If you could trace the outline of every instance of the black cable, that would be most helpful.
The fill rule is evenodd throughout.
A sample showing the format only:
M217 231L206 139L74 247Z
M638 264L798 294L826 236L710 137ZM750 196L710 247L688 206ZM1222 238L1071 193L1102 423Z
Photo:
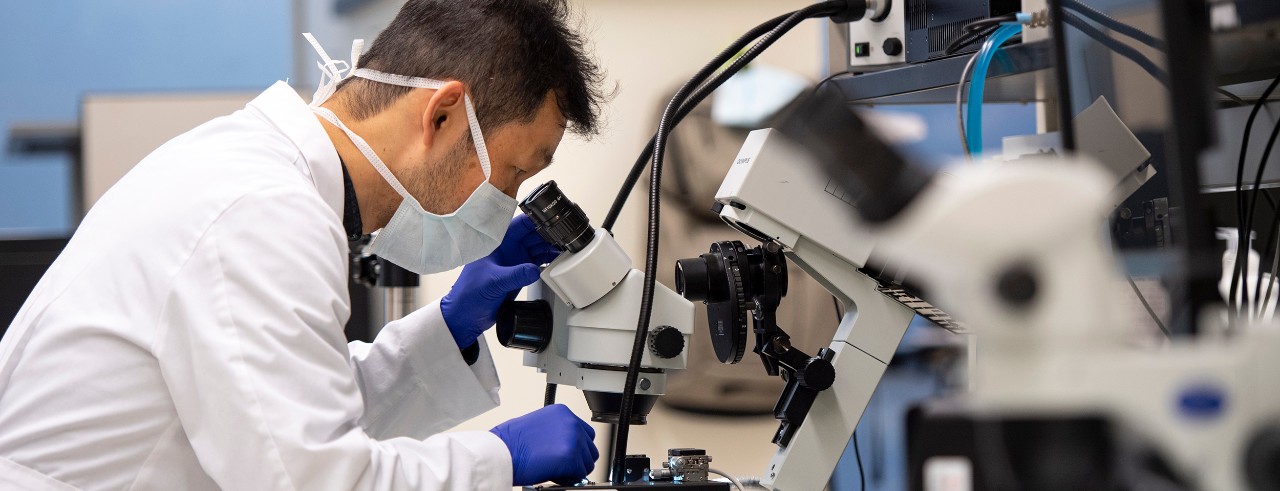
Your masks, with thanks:
M556 404L557 385L553 383L547 383L544 394L544 406L548 406Z
M1247 257L1246 226L1250 218L1245 215L1245 199L1243 189L1244 169L1253 125L1258 114L1280 82L1279 74L1257 100L1247 119L1243 133L1240 153L1238 158L1236 192L1238 228L1238 240L1235 266L1232 277L1228 300L1228 304L1235 304L1236 308L1228 311L1234 311L1238 318L1242 303L1237 298L1240 279L1246 269Z
M820 80L815 86L815 91L820 88L824 85L832 81L838 77L845 75L849 75L853 72L845 70L847 71L837 72L832 74Z
M1270 157L1280 133L1280 124L1276 124L1273 128L1261 158L1250 195L1251 195L1250 203L1246 217L1246 229L1245 236L1248 237L1252 236L1253 228L1252 222L1254 221L1258 200L1258 196L1262 193L1260 188L1262 179ZM1244 262L1237 256L1237 264L1245 263L1247 260L1247 254ZM1241 275L1247 274L1247 263L1245 268L1240 270ZM1276 79L1280 82L1280 76ZM1257 301L1256 295L1253 301ZM1261 274L1259 271L1259 279ZM1247 296L1247 289L1245 295Z
M1280 247L1277 247L1272 257L1272 267L1270 273L1270 277L1266 291L1261 296L1255 298L1260 298L1258 313L1259 317L1264 316L1271 301L1272 294L1278 275L1280 275ZM1273 212L1275 215L1272 222L1271 235L1277 235L1277 230L1280 229L1280 207L1277 207L1269 192L1263 195L1268 198L1268 202L1272 205Z
M1073 124L1074 112L1074 106L1071 88L1071 78L1068 69L1069 61L1065 36L1065 27L1060 14L1064 13L1060 0L1047 0L1046 3L1051 33L1055 83L1056 88L1058 125L1063 148L1069 154L1076 150L1075 128Z
M630 193L635 187L652 157L656 136L656 132L647 143L630 170L608 212L602 224L603 229L611 231L626 204ZM703 70L713 70L723 65L731 58L742 52L746 44L761 36L765 32L773 29L791 14L785 14L759 25L741 37L705 66ZM722 71L709 81L702 84L680 107L676 114L673 124L678 124L682 121L715 90L734 74ZM819 87L838 76L852 73L846 71L834 74L819 82ZM685 84L689 85L696 79L701 82L701 70Z
M1249 104L1237 95L1226 90L1221 88L1215 88L1215 91L1220 94L1225 96L1231 100L1237 103L1240 108Z
M654 139L649 202L649 214L644 285L635 335L620 407L618 429L615 441L612 468L615 480L624 474L625 458L631 417L634 411L635 393L645 343L652 314L653 301L657 271L661 193L661 173L667 139L673 127L675 116L681 104L687 102L695 107L697 101L685 99L693 89L692 79L678 90L665 109ZM795 12L766 34L761 39L721 72L716 78L726 80L743 68L784 34L811 17L835 15L847 7L846 1L834 0L811 5Z
M1171 334L1170 332L1154 310L1150 305L1143 294L1142 294L1132 276L1126 275L1129 284L1139 300L1159 329L1167 338L1171 338Z
M1017 14L1006 14L999 16L982 19L966 24L962 29L967 32L977 32L990 27L998 27L1001 23L1008 22L1013 22L1017 21Z
M748 45L775 28L795 12L791 12L771 19L753 28L729 45L686 82L685 86L701 84L718 69L743 50ZM652 156L656 137L656 133L648 142L633 165L601 225L606 230L611 231L623 208L631 191L635 186ZM701 102L709 93L720 85L708 83L699 88L692 99ZM698 103L682 103L675 119L676 125L682 120L696 107Z
M1278 229L1277 225L1280 221L1275 220L1280 217L1280 211L1274 198L1269 190L1262 190L1262 194L1268 203L1272 211L1273 215L1272 225L1263 248L1260 253L1259 271L1255 281L1255 286L1253 298L1255 303L1261 308L1262 302L1262 267L1261 258L1266 257L1267 252L1272 251L1277 237ZM1261 315L1261 309L1258 314Z
M865 474L861 458L857 440L857 433L855 429L852 437L852 441L855 453L855 457L859 472L860 491L866 491L865 482Z
M1106 35L1083 18L1072 13L1063 11L1063 21L1079 30L1117 54L1129 59L1158 81L1167 85L1169 78L1166 72L1134 48Z
M1074 0L1060 0L1063 8L1070 9L1111 30L1131 38L1141 43L1161 51L1167 51L1165 42L1133 26L1123 23L1092 7Z
M968 32L958 37L949 44L944 53L948 55L953 54L970 45L981 41L998 29L1000 24L991 25L981 30L972 32Z

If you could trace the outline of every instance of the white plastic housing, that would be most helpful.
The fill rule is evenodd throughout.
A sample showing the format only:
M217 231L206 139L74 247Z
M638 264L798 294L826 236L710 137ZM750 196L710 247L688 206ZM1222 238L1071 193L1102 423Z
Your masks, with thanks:
M594 239L579 252L571 254L563 254L551 263L541 274L542 281L565 303L573 308L586 308L611 291L627 274L631 269L631 260L610 233L602 229L596 229Z
M553 334L548 348L540 353L525 353L524 365L537 368L547 374L548 382L574 386L583 390L611 392L623 392L626 373L619 368L628 365L634 338L645 274L637 270L630 270L618 286L587 308L577 309L552 298L556 294L544 283L536 283L529 288L529 298L547 300L553 308ZM681 369L686 368L692 335L695 311L693 304L659 283L655 290L650 332L664 326L677 329L684 339L685 349L677 356L667 359L656 357L646 344L641 364L642 368ZM641 373L641 384L637 389L638 394L659 395L665 392L665 373Z

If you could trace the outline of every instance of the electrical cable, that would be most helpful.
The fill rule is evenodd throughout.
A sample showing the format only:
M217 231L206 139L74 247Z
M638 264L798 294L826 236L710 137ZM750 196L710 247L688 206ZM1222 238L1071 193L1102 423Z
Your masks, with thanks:
M1053 74L1055 83L1057 120L1063 150L1069 154L1077 149L1074 124L1073 126L1074 108L1066 35L1066 30L1062 17L1064 10L1059 0L1046 0L1047 22L1050 29L1050 36L1052 51Z
M982 110L983 94L985 90L985 81L991 61L998 49L1007 41L1022 30L1021 24L1004 24L987 39L977 55L977 61L973 69L969 90L968 113L968 124L966 130L966 135L969 151L973 154L982 154Z
M724 81L717 83L710 82L703 84L705 80L732 58L739 55L748 45L775 28L795 12L791 12L773 18L749 30L723 50L686 82L685 87L701 85L687 103L682 103L674 121L678 124L682 120L704 99ZM656 132L648 142L633 165L602 223L602 227L606 230L611 231L625 204L631 191L636 185L652 155L656 137Z
M957 86L956 101L956 110L958 127L963 150L966 157L972 158L967 137L964 117L963 104L964 102L963 97L966 80L974 65L978 57L975 53L970 59L963 70Z
M709 468L706 470L710 473L718 475L725 478L729 480L738 491L744 491L746 489L740 481L731 475L729 474L713 468Z
M547 383L544 394L544 406L554 405L556 402L557 385L553 383Z
M963 30L970 33L982 31L990 27L997 27L1003 23L1017 21L1017 15L1012 13L999 16L982 19L969 23L963 26Z
M1131 25L1121 22L1090 6L1075 0L1061 0L1062 7L1072 10L1113 31L1126 36L1139 42L1163 52L1167 51L1165 42Z
M1237 95L1226 90L1221 88L1215 88L1215 92L1225 96L1242 107L1249 105L1248 103Z
M652 156L656 137L656 132L645 146L629 172L602 223L602 227L611 232L631 192L637 184ZM775 27L790 14L784 14L758 26L737 40L704 67L714 69L723 65L731 58L741 53L746 44L758 38L761 34ZM674 120L677 125L682 121L715 90L733 75L722 71L712 79L704 83L681 105ZM838 76L853 73L848 71L833 74L819 82L816 87L820 87ZM699 78L696 74L686 85Z
M1126 278L1133 291L1139 300L1159 329L1167 338L1171 338L1171 333L1148 302L1136 284L1132 276L1126 275Z
M1271 191L1265 189L1260 192L1266 200L1273 214L1273 224L1268 233L1267 240L1265 241L1260 253L1260 258L1268 251L1272 250L1276 240L1278 231L1274 221L1274 217L1280 217L1280 208L1277 207L1277 203L1273 197ZM1253 296L1253 304L1255 308L1255 315L1259 315L1261 305L1262 271L1259 271L1255 281ZM1259 262L1259 269L1263 264Z
M1269 140L1264 154L1258 165L1256 176L1251 189L1252 201L1244 220L1245 234L1251 238L1253 234L1253 223L1256 219L1254 213L1256 209L1257 197L1260 192L1266 197L1274 211L1276 207L1275 203L1269 192L1261 190L1262 179L1266 168L1269 162L1269 154L1276 138L1274 131L1278 128L1273 119L1273 134ZM1268 109L1268 100L1271 93L1264 93L1262 98L1255 102L1255 109L1260 106L1264 109ZM1254 304L1258 303L1258 291L1261 280L1259 276L1255 289ZM1249 143L1246 136L1242 143L1242 154L1246 151L1246 147ZM1243 268L1239 271L1242 276L1247 274L1247 268ZM1280 74L1272 83L1272 87L1276 86L1277 81L1280 81ZM1270 241L1264 249L1270 251ZM1238 192L1238 197L1243 199L1243 194Z
M1256 215L1255 214L1258 202L1258 196L1262 194L1261 186L1261 182L1271 154L1280 135L1280 124L1276 124L1273 128L1261 158L1251 192L1250 204L1246 216L1246 222L1244 226L1247 228L1246 236L1252 236L1252 223ZM1247 274L1247 264L1245 269L1241 269L1241 275ZM1254 303L1259 302L1255 294ZM1238 260L1237 263L1243 262ZM1280 80L1279 76L1276 80ZM1247 295L1247 289L1245 295Z
M859 480L860 484L859 491L866 491L865 482L865 474L859 449L857 439L857 433L855 429L852 436L852 441L855 453L855 457L859 472Z
M944 52L947 55L951 55L968 46L983 39L988 36L997 29L1000 25L989 25L981 30L970 32L966 32L951 42Z
M1232 275L1228 301L1229 305L1234 304L1235 308L1227 311L1235 314L1234 319L1238 320L1243 303L1237 297L1240 279L1247 270L1247 257L1246 250L1248 246L1245 240L1247 226L1251 218L1245 215L1245 200L1243 189L1244 169L1253 126L1260 111L1280 83L1280 75L1278 75L1261 95L1248 116L1243 133L1241 147L1237 164L1236 194L1238 227L1237 226L1238 240L1235 267Z
M1110 37L1083 18L1071 12L1063 11L1063 21L1075 28L1109 49L1133 62L1158 81L1167 85L1169 78L1167 73L1161 68L1134 48L1115 39Z
M697 101L685 101L692 89L692 83L686 83L673 97L664 111L654 141L651 173L645 269L642 296L634 341L623 390L613 454L612 475L616 477L623 475L631 418L634 412L635 394L641 360L651 318L656 278L660 231L661 175L666 143L681 104L689 103L693 108ZM783 35L807 19L838 14L848 7L845 1L835 0L811 5L795 12L771 30L726 68L716 78L726 80L751 61Z
M1280 243L1276 243L1268 285L1265 291L1265 295L1262 299L1258 314L1259 319L1264 319L1267 311L1270 305L1273 291L1277 278L1277 274L1280 273ZM1277 219L1273 221L1272 226L1273 234L1280 225L1280 214L1277 214Z
M1226 97L1237 104L1237 107L1251 106L1252 104L1242 98L1238 95L1226 90L1222 88L1215 88L1215 92L1216 92ZM1267 113L1267 117L1273 124L1277 122L1275 115L1272 111L1269 103L1263 105L1263 111Z
M853 73L851 71L845 70L847 71L837 72L827 76L820 80L815 86L815 91L820 88L824 85L843 75L849 75Z

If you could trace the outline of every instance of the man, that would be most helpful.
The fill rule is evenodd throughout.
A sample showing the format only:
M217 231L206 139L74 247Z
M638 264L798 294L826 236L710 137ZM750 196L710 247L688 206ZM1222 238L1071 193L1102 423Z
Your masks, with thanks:
M586 476L598 456L590 427L562 406L550 406L484 432L436 434L497 404L497 378L482 336L501 302L537 278L538 266L557 254L524 220L510 221L519 185L547 166L565 130L593 133L600 103L598 68L583 54L582 40L566 26L566 5L554 0L410 0L349 76L320 50L329 79L310 106L280 82L239 112L210 122L159 147L99 200L21 310L0 345L0 489L500 489L552 480L570 482ZM351 312L346 287L347 239L380 230L370 250L411 270L429 274L469 263L447 297L386 326L373 344L344 342L342 329Z

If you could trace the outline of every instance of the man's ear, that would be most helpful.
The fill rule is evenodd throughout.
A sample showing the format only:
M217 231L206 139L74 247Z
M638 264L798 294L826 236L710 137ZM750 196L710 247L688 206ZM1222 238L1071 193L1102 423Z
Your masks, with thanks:
M468 127L465 105L465 86L460 82L451 80L435 91L430 97L422 114L423 142L426 148L430 148L441 134L448 134Z

